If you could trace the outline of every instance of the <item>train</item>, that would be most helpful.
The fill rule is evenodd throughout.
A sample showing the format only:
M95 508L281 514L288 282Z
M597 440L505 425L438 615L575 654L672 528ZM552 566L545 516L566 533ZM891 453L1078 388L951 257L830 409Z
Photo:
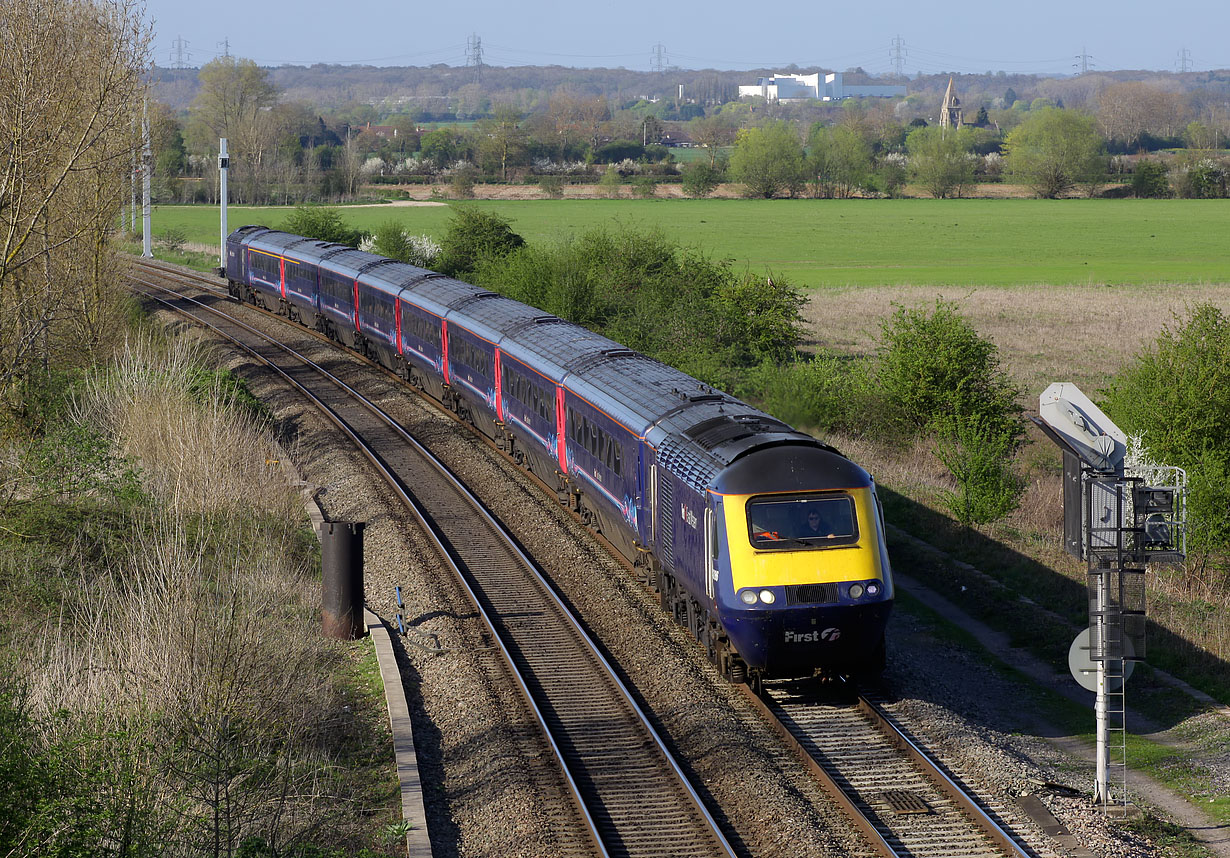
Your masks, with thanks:
M832 447L695 378L578 325L458 279L356 249L249 224L228 235L224 269L230 296L309 327L382 365L486 436L518 465L532 473L610 544L659 595L662 607L693 634L725 677L736 683L811 676L870 677L882 671L885 661L885 631L895 595L882 504L870 474Z

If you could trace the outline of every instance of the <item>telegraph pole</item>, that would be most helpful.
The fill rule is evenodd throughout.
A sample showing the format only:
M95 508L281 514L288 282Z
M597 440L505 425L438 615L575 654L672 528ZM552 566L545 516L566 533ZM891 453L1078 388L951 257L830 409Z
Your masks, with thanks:
M143 250L141 255L145 258L152 258L151 203L151 184L152 158L148 114L148 104L146 100L143 117L142 186L143 191L142 200Z
M226 260L226 241L228 233L227 224L227 177L229 166L229 158L227 152L227 138L220 138L220 148L218 161L220 174L220 273L225 274Z

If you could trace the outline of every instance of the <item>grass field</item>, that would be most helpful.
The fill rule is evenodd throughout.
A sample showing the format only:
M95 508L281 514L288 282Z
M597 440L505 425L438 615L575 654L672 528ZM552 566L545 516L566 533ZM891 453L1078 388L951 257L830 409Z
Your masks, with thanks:
M772 272L804 287L913 285L920 286L1118 285L1230 283L1230 203L1214 200L706 200L662 200L576 200L476 201L472 205L510 217L514 229L531 242L549 241L597 227L620 223L646 229L657 228L672 239L748 266L755 272ZM449 207L356 206L343 208L347 221L368 230L387 220L398 220L413 232L441 236L449 217ZM183 230L191 242L218 242L218 215L215 207L156 206L153 216L154 235L173 227ZM229 225L256 223L279 227L289 210L275 207L256 209L234 206L229 209Z

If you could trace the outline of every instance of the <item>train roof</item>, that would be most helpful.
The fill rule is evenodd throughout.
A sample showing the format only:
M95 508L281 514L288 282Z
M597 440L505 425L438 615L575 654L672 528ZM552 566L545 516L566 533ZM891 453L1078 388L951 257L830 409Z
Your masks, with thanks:
M825 488L846 488L871 484L866 472L837 451L744 402L711 387L681 371L580 326L464 281L351 248L250 225L234 231L227 240L245 240L252 246L280 253L290 249L298 256L350 277L362 276L364 285L381 292L402 297L499 345L502 351L566 386L655 447L661 464L694 485L709 486L722 493L752 493L765 484L766 468L779 486L815 489L817 473L830 474ZM767 447L779 451L772 457L757 455Z
M711 488L722 494L755 494L771 486L774 493L802 492L865 488L872 486L873 482L867 471L832 448L815 442L810 444L794 443L779 443L769 447L762 445L734 461L715 475Z
M265 232L273 232L269 228L262 225L245 225L234 230L227 236L227 244L236 241L241 241L246 237Z
M446 316L450 310L479 295L493 295L497 294L480 287L444 275L429 273L408 287L406 299L441 317Z
M411 288L428 278L443 278L444 276L428 270L402 262L391 260L365 272L364 282L380 291L395 295L404 289Z

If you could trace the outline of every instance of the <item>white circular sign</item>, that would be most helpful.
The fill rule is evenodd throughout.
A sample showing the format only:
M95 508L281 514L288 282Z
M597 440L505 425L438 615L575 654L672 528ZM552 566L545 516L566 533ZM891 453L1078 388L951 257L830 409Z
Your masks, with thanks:
M1087 627L1078 634L1070 646L1068 661L1071 674L1081 686L1087 690L1097 692L1097 663L1090 656L1092 648L1092 629ZM1118 692L1123 684L1118 678L1110 678L1107 683L1107 691ZM1125 660L1123 668L1123 682L1129 677L1134 669L1135 661ZM1133 650L1129 639L1123 639L1125 655L1132 656Z

